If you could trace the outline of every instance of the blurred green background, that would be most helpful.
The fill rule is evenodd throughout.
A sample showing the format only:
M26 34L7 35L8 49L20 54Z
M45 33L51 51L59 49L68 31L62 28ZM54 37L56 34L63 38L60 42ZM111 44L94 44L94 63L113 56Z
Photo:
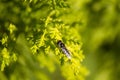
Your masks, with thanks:
M87 78L87 80L119 80L120 78L120 62L119 64L120 58L120 0L90 0L90 2L86 3L84 7L85 9L86 7L87 21L86 25L84 28L82 32L82 38L84 43L83 44L83 50L85 54L86 57L84 61L85 65L89 68L87 69L90 70L90 74Z
M69 25L73 28L75 27L76 30L79 30L79 34L81 37L83 43L82 48L84 56L85 54L85 58L82 63L88 70L89 71L89 75L84 79L87 80L119 80L120 78L120 25L120 0L63 0L57 2L56 5L56 9L58 6L63 7L65 6L70 8L70 9L63 11L63 16L58 16L58 18L61 18L64 23ZM34 55L28 54L27 55L24 53L30 53L30 51L28 47L26 47L30 45L26 42L24 34L18 34L21 33L27 33L27 31L32 31L32 29L30 30L28 26L32 26L32 27L36 26L39 22L40 21L39 17L43 18L47 16L51 9L47 9L49 4L50 7L53 3L46 0L20 0L22 1L16 0L1 0L0 3L0 38L7 35L3 35L4 32L8 33L6 29L9 24L14 23L17 27L18 25L18 30L15 34L15 35L11 36L13 40L10 40L11 44L10 47L15 45L13 37L18 36L16 42L17 46L16 47L18 54L21 54L16 63L14 62L10 65L6 67L4 72L0 71L0 80L15 80L19 79L20 80L24 79L25 80L29 80L29 78L32 80L65 80L65 78L60 74L60 70L54 72L55 68L59 68L58 64L58 60L54 57L52 59L43 55L43 54L32 56ZM38 65L37 61L42 61L43 64L39 64ZM67 2L70 6L65 5L62 3ZM1 51L3 47L1 42L0 47ZM37 66L40 65L41 69ZM58 1L56 0L52 0L56 2ZM59 9L57 10L61 11L63 10ZM0 55L0 60L2 59ZM50 63L51 64L46 64L46 63ZM12 48L9 49L12 50ZM38 72L35 71L38 70ZM48 59L47 61L45 60ZM25 73L26 75L23 74ZM13 75L15 74L16 76Z

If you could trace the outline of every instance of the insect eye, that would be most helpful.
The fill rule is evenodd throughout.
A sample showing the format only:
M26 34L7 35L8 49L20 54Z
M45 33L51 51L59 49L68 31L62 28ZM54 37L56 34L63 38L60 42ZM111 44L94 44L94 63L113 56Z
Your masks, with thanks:
M62 43L59 45L62 47L64 47L64 44Z
M57 43L58 45L62 45L60 44L62 43L60 39Z

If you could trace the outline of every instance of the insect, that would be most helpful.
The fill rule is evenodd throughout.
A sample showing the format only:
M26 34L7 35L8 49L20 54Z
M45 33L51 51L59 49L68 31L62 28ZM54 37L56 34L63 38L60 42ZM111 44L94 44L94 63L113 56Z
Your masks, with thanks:
M60 39L57 43L58 46L63 53L70 59L71 59L71 57L70 53L67 49L63 42L62 42Z

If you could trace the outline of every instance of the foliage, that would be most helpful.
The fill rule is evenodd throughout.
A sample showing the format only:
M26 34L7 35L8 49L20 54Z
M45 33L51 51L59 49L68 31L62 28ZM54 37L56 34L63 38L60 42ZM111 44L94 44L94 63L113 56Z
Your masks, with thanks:
M120 78L120 67L119 63L120 59L120 53L119 55L120 49L120 0L92 0L88 3L84 3L87 4L84 6L86 14L87 22L86 20L86 25L83 29L83 31L81 31L82 35L83 43L83 48L86 58L84 63L85 63L87 67L90 71L90 74L87 80L119 80Z
M81 39L79 32L80 28L79 26L83 26L81 19L83 18L77 19L82 15L82 11L78 13L78 10L75 10L74 5L72 7L73 0L68 1L66 0L21 0L23 1L16 0L10 1L12 0L6 1L8 0L1 0L0 3L0 54L0 68L1 70L0 75L0 79L3 80L55 80L84 80L86 75L88 74L88 73L87 69L80 63L83 61L84 57L83 53L81 49L82 44ZM62 40L68 49L71 53L72 57L72 59L68 59L65 55L65 54L60 52L56 44L58 40ZM77 17L75 16L78 15Z
M22 1L16 0L1 0L0 3L0 61L0 70L1 68L0 76L0 80L18 80L22 79L27 80L84 80L86 75L89 74L85 67L89 68L90 74L85 80L120 80L120 67L119 63L120 59L119 55L120 49L120 9L120 0L20 0ZM58 40L62 40L66 47L71 53L72 59L69 60L65 55L65 54L61 52L56 44ZM82 36L82 42L80 41ZM84 55L82 54L84 50Z

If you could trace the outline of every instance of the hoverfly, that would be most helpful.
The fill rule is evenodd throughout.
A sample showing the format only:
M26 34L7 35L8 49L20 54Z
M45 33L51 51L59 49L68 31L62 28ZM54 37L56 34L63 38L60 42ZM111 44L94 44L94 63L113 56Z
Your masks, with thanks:
M71 57L70 53L64 44L60 39L58 42L57 40L57 44L61 51L70 59L71 59Z

